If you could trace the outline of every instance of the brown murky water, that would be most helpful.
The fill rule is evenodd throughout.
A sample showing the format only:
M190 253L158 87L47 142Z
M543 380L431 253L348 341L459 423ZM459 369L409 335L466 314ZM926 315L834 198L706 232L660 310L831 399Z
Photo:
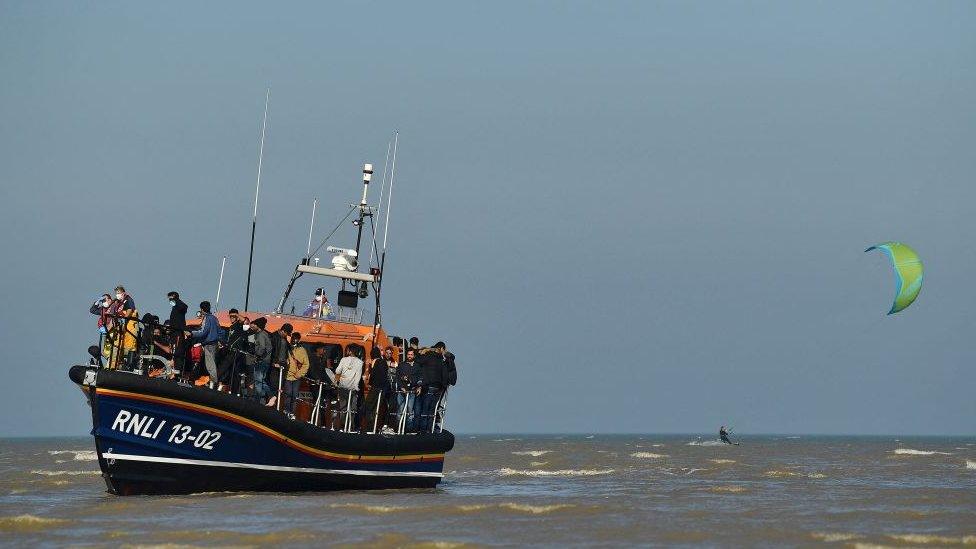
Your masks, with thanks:
M105 494L89 438L0 440L0 545L90 546L286 546L333 545L361 546L550 545L781 546L785 545L908 546L976 545L976 438L810 437L744 437L741 446L733 447L691 436L460 436L445 465L446 480L434 491L351 492L293 495L261 494L203 494L190 496L121 498Z

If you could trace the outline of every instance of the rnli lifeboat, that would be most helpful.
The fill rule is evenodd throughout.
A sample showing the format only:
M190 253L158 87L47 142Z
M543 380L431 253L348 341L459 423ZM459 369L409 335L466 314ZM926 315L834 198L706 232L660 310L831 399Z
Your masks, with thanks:
M125 359L106 365L99 359L69 368L69 378L86 393L92 416L92 433L99 464L109 492L117 495L190 493L217 491L263 491L278 492L415 488L433 488L442 480L445 455L454 445L454 435L443 427L445 406L440 402L429 430L409 433L396 410L359 410L359 418L342 418L324 380L304 379L293 414L265 404L242 393L245 383L226 393L184 377L150 376L152 351L141 347L126 353ZM368 380L369 362L365 355L367 349L392 347L402 357L405 341L389 337L381 322L379 294L382 286L382 263L362 273L356 261L365 219L377 212L365 202L372 166L366 165L361 203L352 207L358 211L356 250L340 249L330 268L315 266L308 255L299 262L275 312L241 311L241 317L266 319L269 333L288 323L302 334L302 343L311 355L321 346L329 366L349 350L366 361L363 376ZM341 283L336 310L320 307L311 317L282 313L296 280L305 275L331 276ZM367 324L357 298L368 296L371 287L376 307ZM130 317L121 320L138 329L140 342L146 332L161 328ZM217 312L219 324L229 326L228 312ZM378 429L380 422L396 428Z

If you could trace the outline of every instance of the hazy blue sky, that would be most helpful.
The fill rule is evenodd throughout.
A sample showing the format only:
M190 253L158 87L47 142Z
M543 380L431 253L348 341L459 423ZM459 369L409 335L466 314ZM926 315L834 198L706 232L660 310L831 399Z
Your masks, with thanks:
M166 313L165 292L176 288L192 303L213 297L220 255L230 255L222 305L242 306L257 150L265 88L272 88L251 306L272 309L305 247L311 199L320 198L319 238L358 196L361 163L371 160L380 170L391 129L400 128L401 143L385 292L388 329L445 341L458 356L460 386L452 394L448 422L455 431L698 432L731 423L739 432L972 433L976 430L976 321L974 317L976 161L976 2L772 2L244 3L24 2L0 2L0 255L3 259L0 358L6 373L0 394L0 435L86 434L91 422L82 396L65 375L96 336L89 302L122 281L143 310ZM862 250L884 240L902 240L917 248L927 265L926 284L913 308L885 318L895 288L884 256ZM315 283L303 279L295 295L306 297ZM351 226L336 242L351 245Z

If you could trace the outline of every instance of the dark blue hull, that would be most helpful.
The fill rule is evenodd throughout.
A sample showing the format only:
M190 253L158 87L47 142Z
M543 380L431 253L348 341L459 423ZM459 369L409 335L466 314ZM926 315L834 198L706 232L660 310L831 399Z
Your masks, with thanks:
M353 489L432 488L442 479L444 454L453 447L454 437L449 432L420 435L392 435L343 433L289 419L276 411L234 396L116 371L93 371L75 366L70 377L87 390L91 403L95 443L100 465L110 492L118 494L171 494L213 491L317 491Z

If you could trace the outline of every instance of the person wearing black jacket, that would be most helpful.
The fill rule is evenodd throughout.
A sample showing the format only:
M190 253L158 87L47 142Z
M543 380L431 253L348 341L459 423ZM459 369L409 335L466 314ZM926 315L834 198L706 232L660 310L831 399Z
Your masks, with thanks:
M370 370L369 379L369 384L370 390L366 401L364 417L375 420L372 422L377 424L377 428L386 427L385 421L379 426L378 415L382 411L377 409L382 400L387 398L390 392L389 373L389 366L385 358L382 357L378 347L373 347L371 354L373 358L373 363ZM372 430L372 425L365 425L366 430Z
M182 373L185 367L186 347L185 342L186 316L188 308L187 304L182 301L178 292L174 291L170 291L167 296L171 309L168 323L173 351L173 365L176 370Z
M421 392L419 396L420 408L420 416L418 420L418 428L420 433L430 433L435 420L435 415L438 402L445 386L445 362L443 354L445 348L443 342L439 342L432 347L421 350L417 363L421 378Z
M289 323L284 323L280 329L271 335L272 350L271 357L271 362L272 366L269 372L269 378L273 395L266 405L275 407L280 396L278 392L280 387L283 385L281 375L288 363L289 358L290 338L293 331L293 326Z
M243 327L243 322L240 318L239 312L235 307L228 311L230 324L226 329L226 342L218 342L218 365L219 381L222 386L229 387L232 393L237 393L240 375L243 367L247 341L247 334Z

